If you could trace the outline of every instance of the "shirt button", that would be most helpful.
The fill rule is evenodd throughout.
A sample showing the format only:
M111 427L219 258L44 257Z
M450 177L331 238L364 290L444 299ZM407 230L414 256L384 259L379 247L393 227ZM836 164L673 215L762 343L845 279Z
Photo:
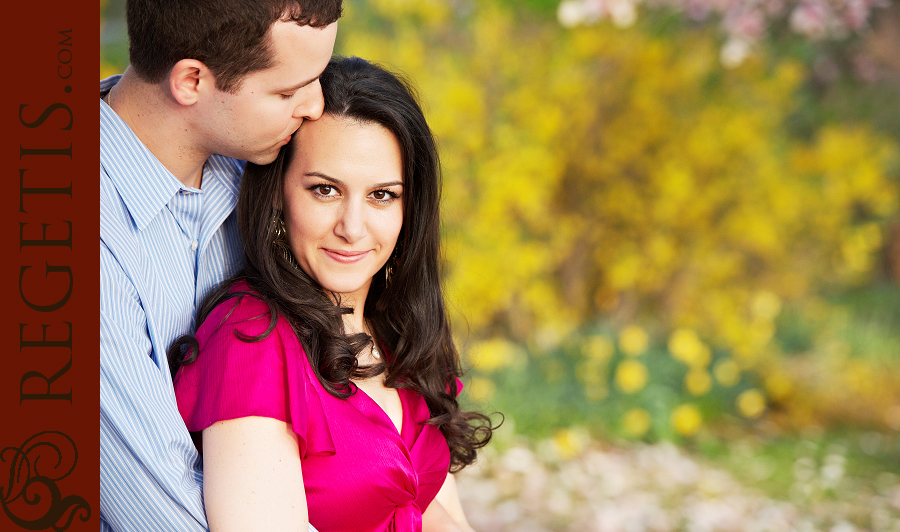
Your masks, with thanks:
M194 251L198 248L198 242L197 240L193 240L191 243L191 250Z

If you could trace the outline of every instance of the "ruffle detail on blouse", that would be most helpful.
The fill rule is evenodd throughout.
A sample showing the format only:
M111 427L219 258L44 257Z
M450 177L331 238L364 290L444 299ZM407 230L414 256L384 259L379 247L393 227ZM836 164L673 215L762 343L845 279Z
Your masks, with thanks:
M335 449L328 422L322 407L322 401L310 380L316 378L310 367L300 343L285 319L281 317L272 331L263 340L246 342L237 337L236 333L245 338L258 336L269 328L271 317L268 305L250 293L241 297L224 302L213 310L195 334L201 348L196 361L180 368L174 383L179 410L189 431L200 431L218 421L254 416L269 417L289 423L298 437L301 458L313 455L334 455ZM245 283L239 283L232 291L250 290Z
M447 440L439 430L424 430L425 424L419 424L417 433L413 435L414 441L406 440L404 443L409 450L410 462L416 464L417 479L416 483L420 492L428 485L437 485L433 488L434 494L439 490L446 478L448 471L448 453L435 453L433 449L448 448ZM410 414L411 419L428 419L430 416L427 405L421 396L410 393L411 397L407 404L413 410Z
M309 363L305 352L291 329L282 317L277 326L287 330L282 334L290 334L292 338L285 341L286 351L286 372L288 388L291 392L288 399L289 419L293 430L306 444L306 448L301 447L301 459L313 455L335 455L335 447L319 393L328 393L319 387L313 385L312 381L319 381Z

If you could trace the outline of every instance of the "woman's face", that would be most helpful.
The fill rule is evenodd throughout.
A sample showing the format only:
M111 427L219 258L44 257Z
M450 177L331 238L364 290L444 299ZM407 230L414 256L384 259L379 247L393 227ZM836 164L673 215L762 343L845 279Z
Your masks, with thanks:
M293 159L285 174L283 212L288 242L299 266L325 289L342 295L342 302L363 306L373 275L380 270L391 256L403 223L403 180L400 148L393 134L380 125L333 117L327 114L314 121L306 121L295 135Z

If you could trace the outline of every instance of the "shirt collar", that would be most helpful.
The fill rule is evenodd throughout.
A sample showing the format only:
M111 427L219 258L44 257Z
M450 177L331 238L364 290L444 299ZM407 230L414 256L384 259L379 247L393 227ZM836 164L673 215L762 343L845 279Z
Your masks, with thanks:
M187 187L170 172L165 167L139 139L129 126L101 99L100 104L100 163L121 196L138 230L143 230L158 213L162 210L175 194L182 190L202 192L198 189ZM203 170L204 190L212 180L219 181L230 196L228 199L232 204L236 203L240 177L244 163L221 155L213 155L207 160ZM115 75L100 81L100 93L107 91L117 83L122 75Z

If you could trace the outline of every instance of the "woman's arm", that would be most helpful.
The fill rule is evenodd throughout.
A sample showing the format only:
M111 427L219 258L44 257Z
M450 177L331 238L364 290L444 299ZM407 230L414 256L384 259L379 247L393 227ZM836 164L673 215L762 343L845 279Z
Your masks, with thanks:
M460 502L454 476L448 473L444 483L434 500L423 514L423 528L425 532L449 531L474 532L466 518Z
M436 499L431 502L426 510L422 515L423 532L462 532L459 526L453 520L440 503Z
M215 423L202 431L203 443L204 479L203 483L206 512L211 532L294 531L307 531L308 514L303 483L297 436L287 423L267 417L245 417Z

